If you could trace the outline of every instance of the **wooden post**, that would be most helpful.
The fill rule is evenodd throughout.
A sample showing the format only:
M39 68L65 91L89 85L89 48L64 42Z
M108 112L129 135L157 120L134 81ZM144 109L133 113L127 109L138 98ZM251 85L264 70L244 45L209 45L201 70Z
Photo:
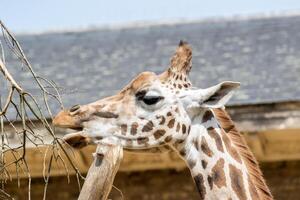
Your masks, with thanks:
M101 141L97 146L96 152L94 154L94 160L89 170L81 191L78 200L106 200L109 194L113 184L114 178L117 172L121 161L123 157L123 149L117 138L113 137L108 137Z

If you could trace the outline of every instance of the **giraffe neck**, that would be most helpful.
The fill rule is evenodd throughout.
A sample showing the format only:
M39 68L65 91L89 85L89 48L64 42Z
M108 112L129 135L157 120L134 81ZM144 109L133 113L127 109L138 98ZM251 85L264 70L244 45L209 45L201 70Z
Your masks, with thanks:
M209 109L201 116L199 116L194 119L192 124L191 131L184 144L178 149L181 155L186 162L190 170L201 198L202 199L255 199L257 196L257 192L250 179L247 168L237 150L233 145L230 139L219 125L213 114Z

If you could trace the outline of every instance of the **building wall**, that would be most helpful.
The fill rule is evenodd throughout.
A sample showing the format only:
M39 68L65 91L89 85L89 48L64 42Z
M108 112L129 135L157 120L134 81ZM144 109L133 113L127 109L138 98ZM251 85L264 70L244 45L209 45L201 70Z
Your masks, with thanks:
M198 195L196 191L188 170L179 171L173 170L151 170L153 171L135 172L121 172L117 174L114 185L121 190L124 196L124 199L133 200L167 200L190 199L198 199ZM261 165L263 171L268 184L271 189L275 199L294 200L299 199L300 183L300 161L295 161L291 162L279 162L265 163ZM59 177L51 178L49 183L47 195L49 200L68 199L77 199L79 192L76 177L72 176L69 185L66 177ZM16 182L11 182L6 185L7 191L14 196L16 200L27 199L27 193L28 189L27 184L27 180L22 180L21 182L20 188L17 187ZM33 200L38 199L42 199L43 193L44 183L43 179L32 179L31 191ZM116 189L112 189L110 199L116 200L121 199L121 194Z

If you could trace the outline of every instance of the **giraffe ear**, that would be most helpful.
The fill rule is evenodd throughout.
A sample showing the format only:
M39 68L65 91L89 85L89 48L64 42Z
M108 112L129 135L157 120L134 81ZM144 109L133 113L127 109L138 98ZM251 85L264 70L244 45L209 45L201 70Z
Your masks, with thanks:
M232 96L236 89L239 88L240 84L241 83L237 82L226 81L219 84L203 90L201 99L202 99L200 103L201 107L214 108L220 108L224 106L229 100Z

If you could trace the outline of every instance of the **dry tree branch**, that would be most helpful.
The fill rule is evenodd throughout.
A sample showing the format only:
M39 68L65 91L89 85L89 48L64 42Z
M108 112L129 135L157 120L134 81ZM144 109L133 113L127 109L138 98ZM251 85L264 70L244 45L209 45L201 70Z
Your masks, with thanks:
M4 189L6 181L11 179L8 168L15 165L18 183L19 184L20 179L19 175L21 171L28 177L28 199L30 199L31 176L29 166L26 157L26 149L29 145L37 147L43 145L50 145L45 154L43 166L44 177L45 183L43 199L46 199L47 189L51 168L54 162L60 162L64 167L69 181L69 170L66 163L70 165L75 172L80 188L80 178L84 179L79 170L66 149L67 147L60 138L56 136L54 131L49 121L52 117L52 112L50 108L50 100L54 99L57 104L63 109L63 106L57 85L52 81L38 75L33 69L19 43L14 36L0 19L0 28L2 32L2 38L0 35L0 79L2 76L7 84L6 88L0 88L0 178L1 186L0 195L5 194ZM30 93L14 76L12 72L12 67L16 68L20 67L31 76L34 85L40 92L39 96ZM44 140L44 136L35 129L40 123L52 139L51 143ZM5 125L13 131L14 136L18 138L18 144L11 144ZM17 62L12 65L7 62L6 56L9 52L13 57L17 58ZM8 90L3 106L1 100L3 94L1 89L6 89ZM5 157L10 154L14 160L8 162ZM49 161L45 161L49 154ZM17 126L20 121L21 127ZM49 90L50 89L54 90L54 93ZM15 119L11 116L15 114ZM4 53L7 48L9 50ZM4 42L2 45L2 39Z
M1 199L6 200L13 200L13 199L9 194L4 191L5 190L0 189L0 200L3 200Z

